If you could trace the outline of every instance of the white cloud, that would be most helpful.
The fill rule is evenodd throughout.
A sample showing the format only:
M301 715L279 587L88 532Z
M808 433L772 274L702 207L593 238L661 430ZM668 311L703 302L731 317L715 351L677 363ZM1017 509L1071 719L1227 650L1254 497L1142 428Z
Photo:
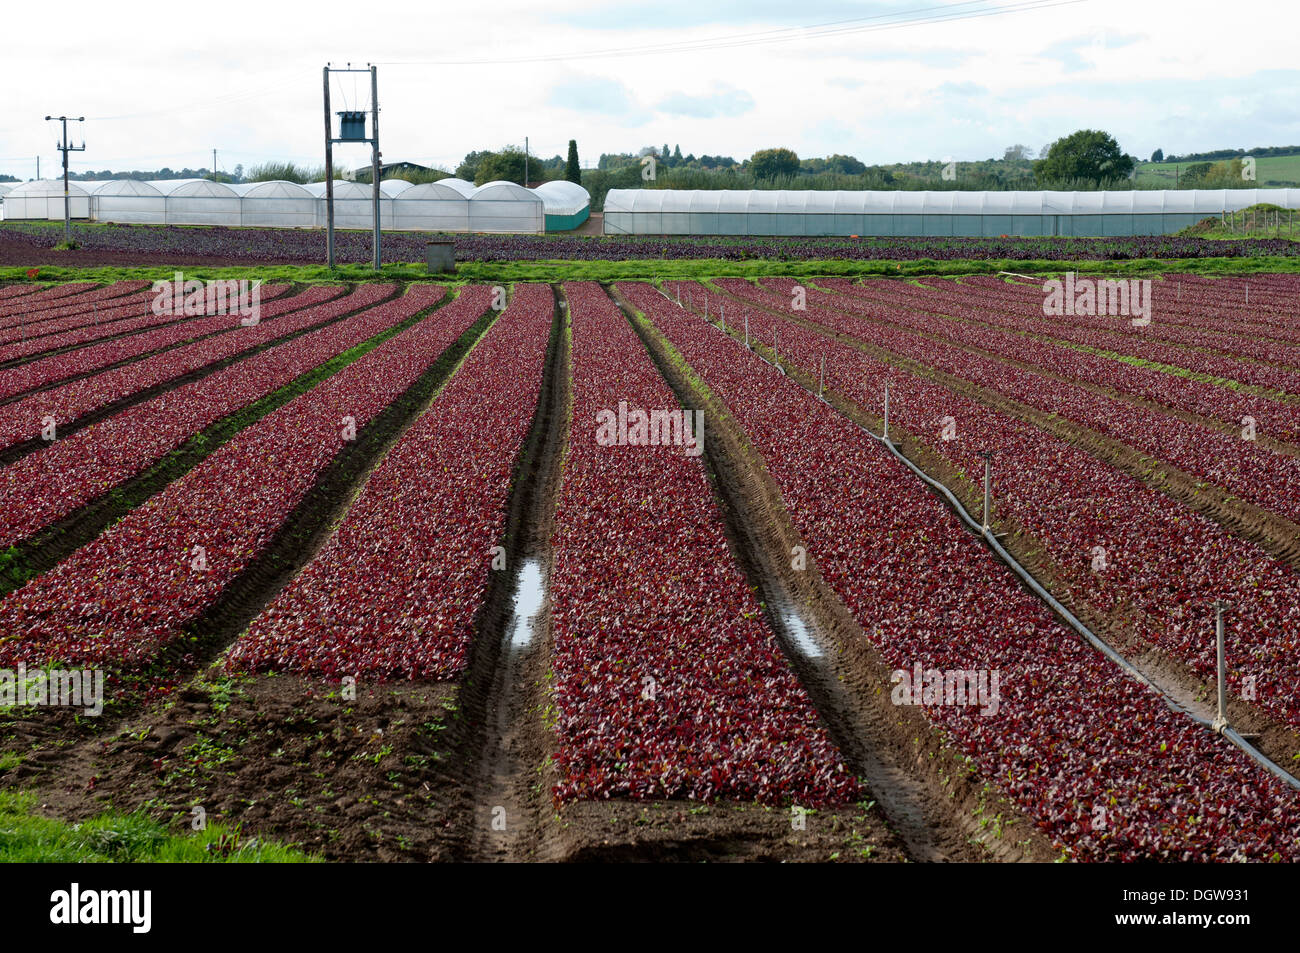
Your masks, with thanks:
M329 0L306 13L298 7L232 0L215 9L141 0L129 13L77 0L59 10L76 29L41 31L39 42L10 42L0 83L0 171L30 177L38 153L45 171L58 164L46 113L84 113L87 151L73 156L75 169L208 166L215 146L223 169L277 157L315 164L322 162L321 69L325 62L378 60L384 157L454 166L467 151L530 140L534 154L563 154L569 138L577 138L583 159L670 140L687 152L749 156L755 149L784 144L805 157L845 151L871 164L949 154L963 160L998 155L1014 141L1038 146L1087 125L1107 129L1133 154L1296 142L1294 104L1300 84L1291 32L1257 26L1289 19L1287 0L1256 0L1249 18L1226 17L1209 0L1181 0L1173 17L1165 5L1100 0L1021 14L653 56L638 55L657 45L711 40L929 5L918 0L832 1L797 6L766 0L751 7L705 0L670 5L567 0L562 15L522 0L500 0L490 8L468 4L395 8L379 13ZM333 108L365 104L365 78L337 85ZM340 164L362 164L364 148L338 149ZM19 13L6 25L19 38L27 15ZM1122 24L1099 34L1091 24Z

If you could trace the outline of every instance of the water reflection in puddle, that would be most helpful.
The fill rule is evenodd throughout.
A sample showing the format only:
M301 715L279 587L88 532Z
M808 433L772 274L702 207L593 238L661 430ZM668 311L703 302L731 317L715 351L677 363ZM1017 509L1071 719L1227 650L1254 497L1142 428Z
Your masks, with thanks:
M509 629L509 643L512 648L517 649L527 647L534 637L536 618L544 600L546 589L545 580L540 560L534 558L526 559L520 570L517 589L513 601L513 613Z

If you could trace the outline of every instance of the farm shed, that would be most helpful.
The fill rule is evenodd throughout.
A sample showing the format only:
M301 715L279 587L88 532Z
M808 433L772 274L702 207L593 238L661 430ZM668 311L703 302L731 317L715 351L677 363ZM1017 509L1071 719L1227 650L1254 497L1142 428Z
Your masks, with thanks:
M545 227L547 231L562 231L576 228L588 219L590 211L590 194L581 185L565 180L557 180L542 184L534 190L543 200L545 219Z
M645 234L862 236L1116 236L1170 234L1208 217L1266 202L1289 208L1300 208L1300 189L1178 190L1064 192L1046 191L826 191L617 189L607 192L603 226L606 234Z

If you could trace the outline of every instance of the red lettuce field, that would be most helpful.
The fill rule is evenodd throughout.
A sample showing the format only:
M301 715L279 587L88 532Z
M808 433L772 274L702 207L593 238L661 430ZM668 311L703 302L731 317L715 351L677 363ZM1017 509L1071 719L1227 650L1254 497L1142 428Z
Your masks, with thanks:
M106 801L184 822L194 807L338 860L1294 861L1300 852L1300 278L1279 273L1220 277L1151 274L1148 320L1103 312L1053 316L1042 283L1027 278L807 279L521 283L282 282L264 287L260 317L155 314L142 282L0 285L0 673L89 672L103 678L100 712L55 697L6 705L0 718L0 788L32 789L70 815ZM1040 256L1060 253L1052 242L653 241L478 236L457 244L460 260ZM315 260L318 234L185 229L192 255L245 262ZM79 228L91 254L174 255L176 229ZM1181 238L1072 243L1070 253L1100 258L1221 254L1218 245ZM1216 732L1215 605L1225 609L1227 733ZM7 225L0 246L46 247L47 229ZM393 260L418 259L423 236L393 236ZM984 461L992 462L988 528L982 529ZM1294 254L1285 241L1253 251Z

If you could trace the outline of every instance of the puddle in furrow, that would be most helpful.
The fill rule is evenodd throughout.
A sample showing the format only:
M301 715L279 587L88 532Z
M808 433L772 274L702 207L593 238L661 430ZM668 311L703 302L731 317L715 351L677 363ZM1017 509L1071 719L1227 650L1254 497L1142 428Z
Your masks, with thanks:
M546 585L540 560L533 558L525 560L519 574L518 584L513 601L513 612L508 631L510 648L516 650L526 648L534 638L536 619L545 597Z
M823 655L823 650L810 631L809 627L798 613L787 611L782 614L782 624L794 647L804 658L815 659L821 659Z

